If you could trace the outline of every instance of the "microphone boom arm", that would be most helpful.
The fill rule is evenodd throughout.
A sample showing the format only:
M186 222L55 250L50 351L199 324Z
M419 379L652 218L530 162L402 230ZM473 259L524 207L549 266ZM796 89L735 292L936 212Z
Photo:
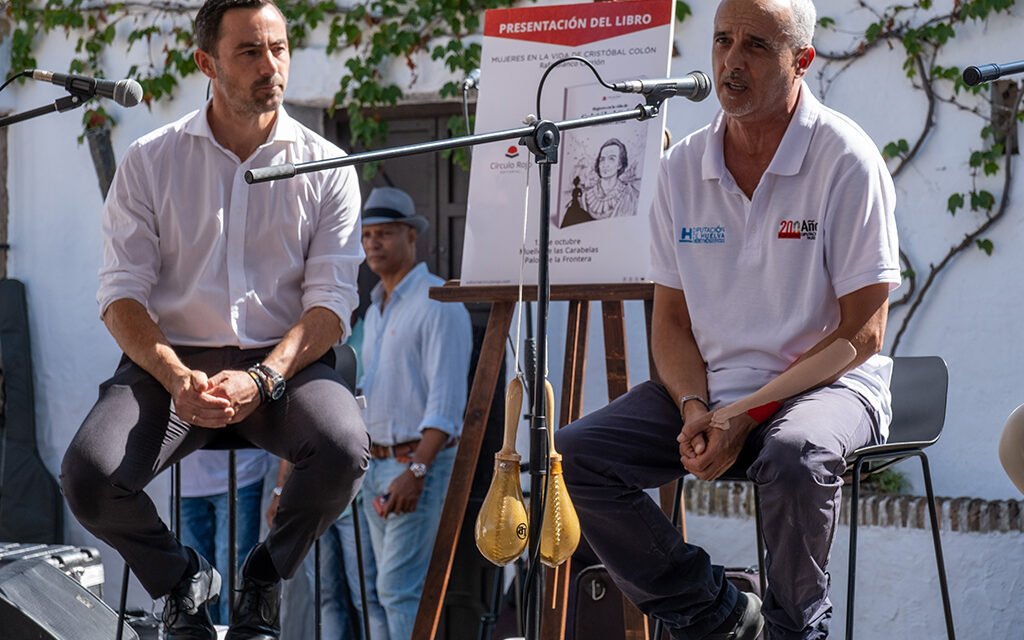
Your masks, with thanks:
M284 164L250 170L245 173L245 182L252 184L294 177L300 174L337 168L422 153L436 152L505 140L532 138L536 128L536 124L524 127L434 141L348 155L340 157L297 164ZM647 97L647 104L639 105L632 110L551 123L561 131L635 119L641 122L655 117L659 114L661 102L675 94L669 93L663 96L653 94Z
M1 118L0 119L0 128L4 127L40 116L55 112L62 113L81 106L88 99L73 92L72 94L58 99L49 105Z

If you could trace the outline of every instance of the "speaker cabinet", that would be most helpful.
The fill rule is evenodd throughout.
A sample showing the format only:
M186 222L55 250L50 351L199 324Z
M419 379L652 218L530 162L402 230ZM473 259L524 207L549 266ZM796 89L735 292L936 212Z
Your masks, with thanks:
M4 640L112 640L116 635L117 614L91 592L56 568L41 560L22 560L0 567L0 628ZM127 640L138 640L137 634L126 625L123 637Z

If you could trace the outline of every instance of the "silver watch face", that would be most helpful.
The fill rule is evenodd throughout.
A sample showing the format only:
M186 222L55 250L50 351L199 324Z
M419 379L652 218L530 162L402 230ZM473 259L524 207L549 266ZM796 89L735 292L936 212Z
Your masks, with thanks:
M428 469L426 464L417 462L414 462L409 465L409 469L413 476L419 479L425 477Z
M275 383L270 391L270 398L273 402L273 400L278 400L284 394L285 390L285 382L282 380Z

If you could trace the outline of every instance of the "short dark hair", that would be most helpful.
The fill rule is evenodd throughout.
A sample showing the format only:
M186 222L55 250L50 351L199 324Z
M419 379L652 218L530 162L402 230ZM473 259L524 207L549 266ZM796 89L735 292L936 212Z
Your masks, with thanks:
M628 154L626 146L621 141L616 138L611 138L601 145L595 160L594 169L598 176L600 176L600 162L601 154L606 147L611 146L616 146L619 150L619 167L616 175L622 176L628 166Z
M220 34L220 28L224 14L228 11L234 9L260 9L266 6L273 6L283 17L283 13L273 0L207 0L198 11L194 23L194 41L198 48L212 55L215 53Z

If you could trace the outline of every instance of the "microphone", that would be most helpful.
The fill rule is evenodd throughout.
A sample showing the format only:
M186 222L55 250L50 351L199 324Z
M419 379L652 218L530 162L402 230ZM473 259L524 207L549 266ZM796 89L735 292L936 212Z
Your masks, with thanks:
M480 69L477 68L470 71L463 82L463 90L467 91L475 88L479 90L480 80Z
M971 87L983 82L987 82L998 79L1003 76L1018 73L1024 72L1024 61L1019 61L1003 64L988 64L977 66L971 66L964 69L962 76L965 83Z
M97 95L104 98L112 99L120 105L126 107L132 107L138 104L143 96L143 90L140 84L134 80L126 79L115 81L94 78L73 74L62 74L37 69L31 71L31 77L35 80L45 81L60 86L73 93L90 97Z
M610 85L614 91L626 93L639 93L645 95L649 95L657 93L664 94L668 97L675 96L682 96L696 102L701 101L708 97L711 91L711 81L708 75L700 71L694 71L681 78L675 78L652 80L630 80Z

